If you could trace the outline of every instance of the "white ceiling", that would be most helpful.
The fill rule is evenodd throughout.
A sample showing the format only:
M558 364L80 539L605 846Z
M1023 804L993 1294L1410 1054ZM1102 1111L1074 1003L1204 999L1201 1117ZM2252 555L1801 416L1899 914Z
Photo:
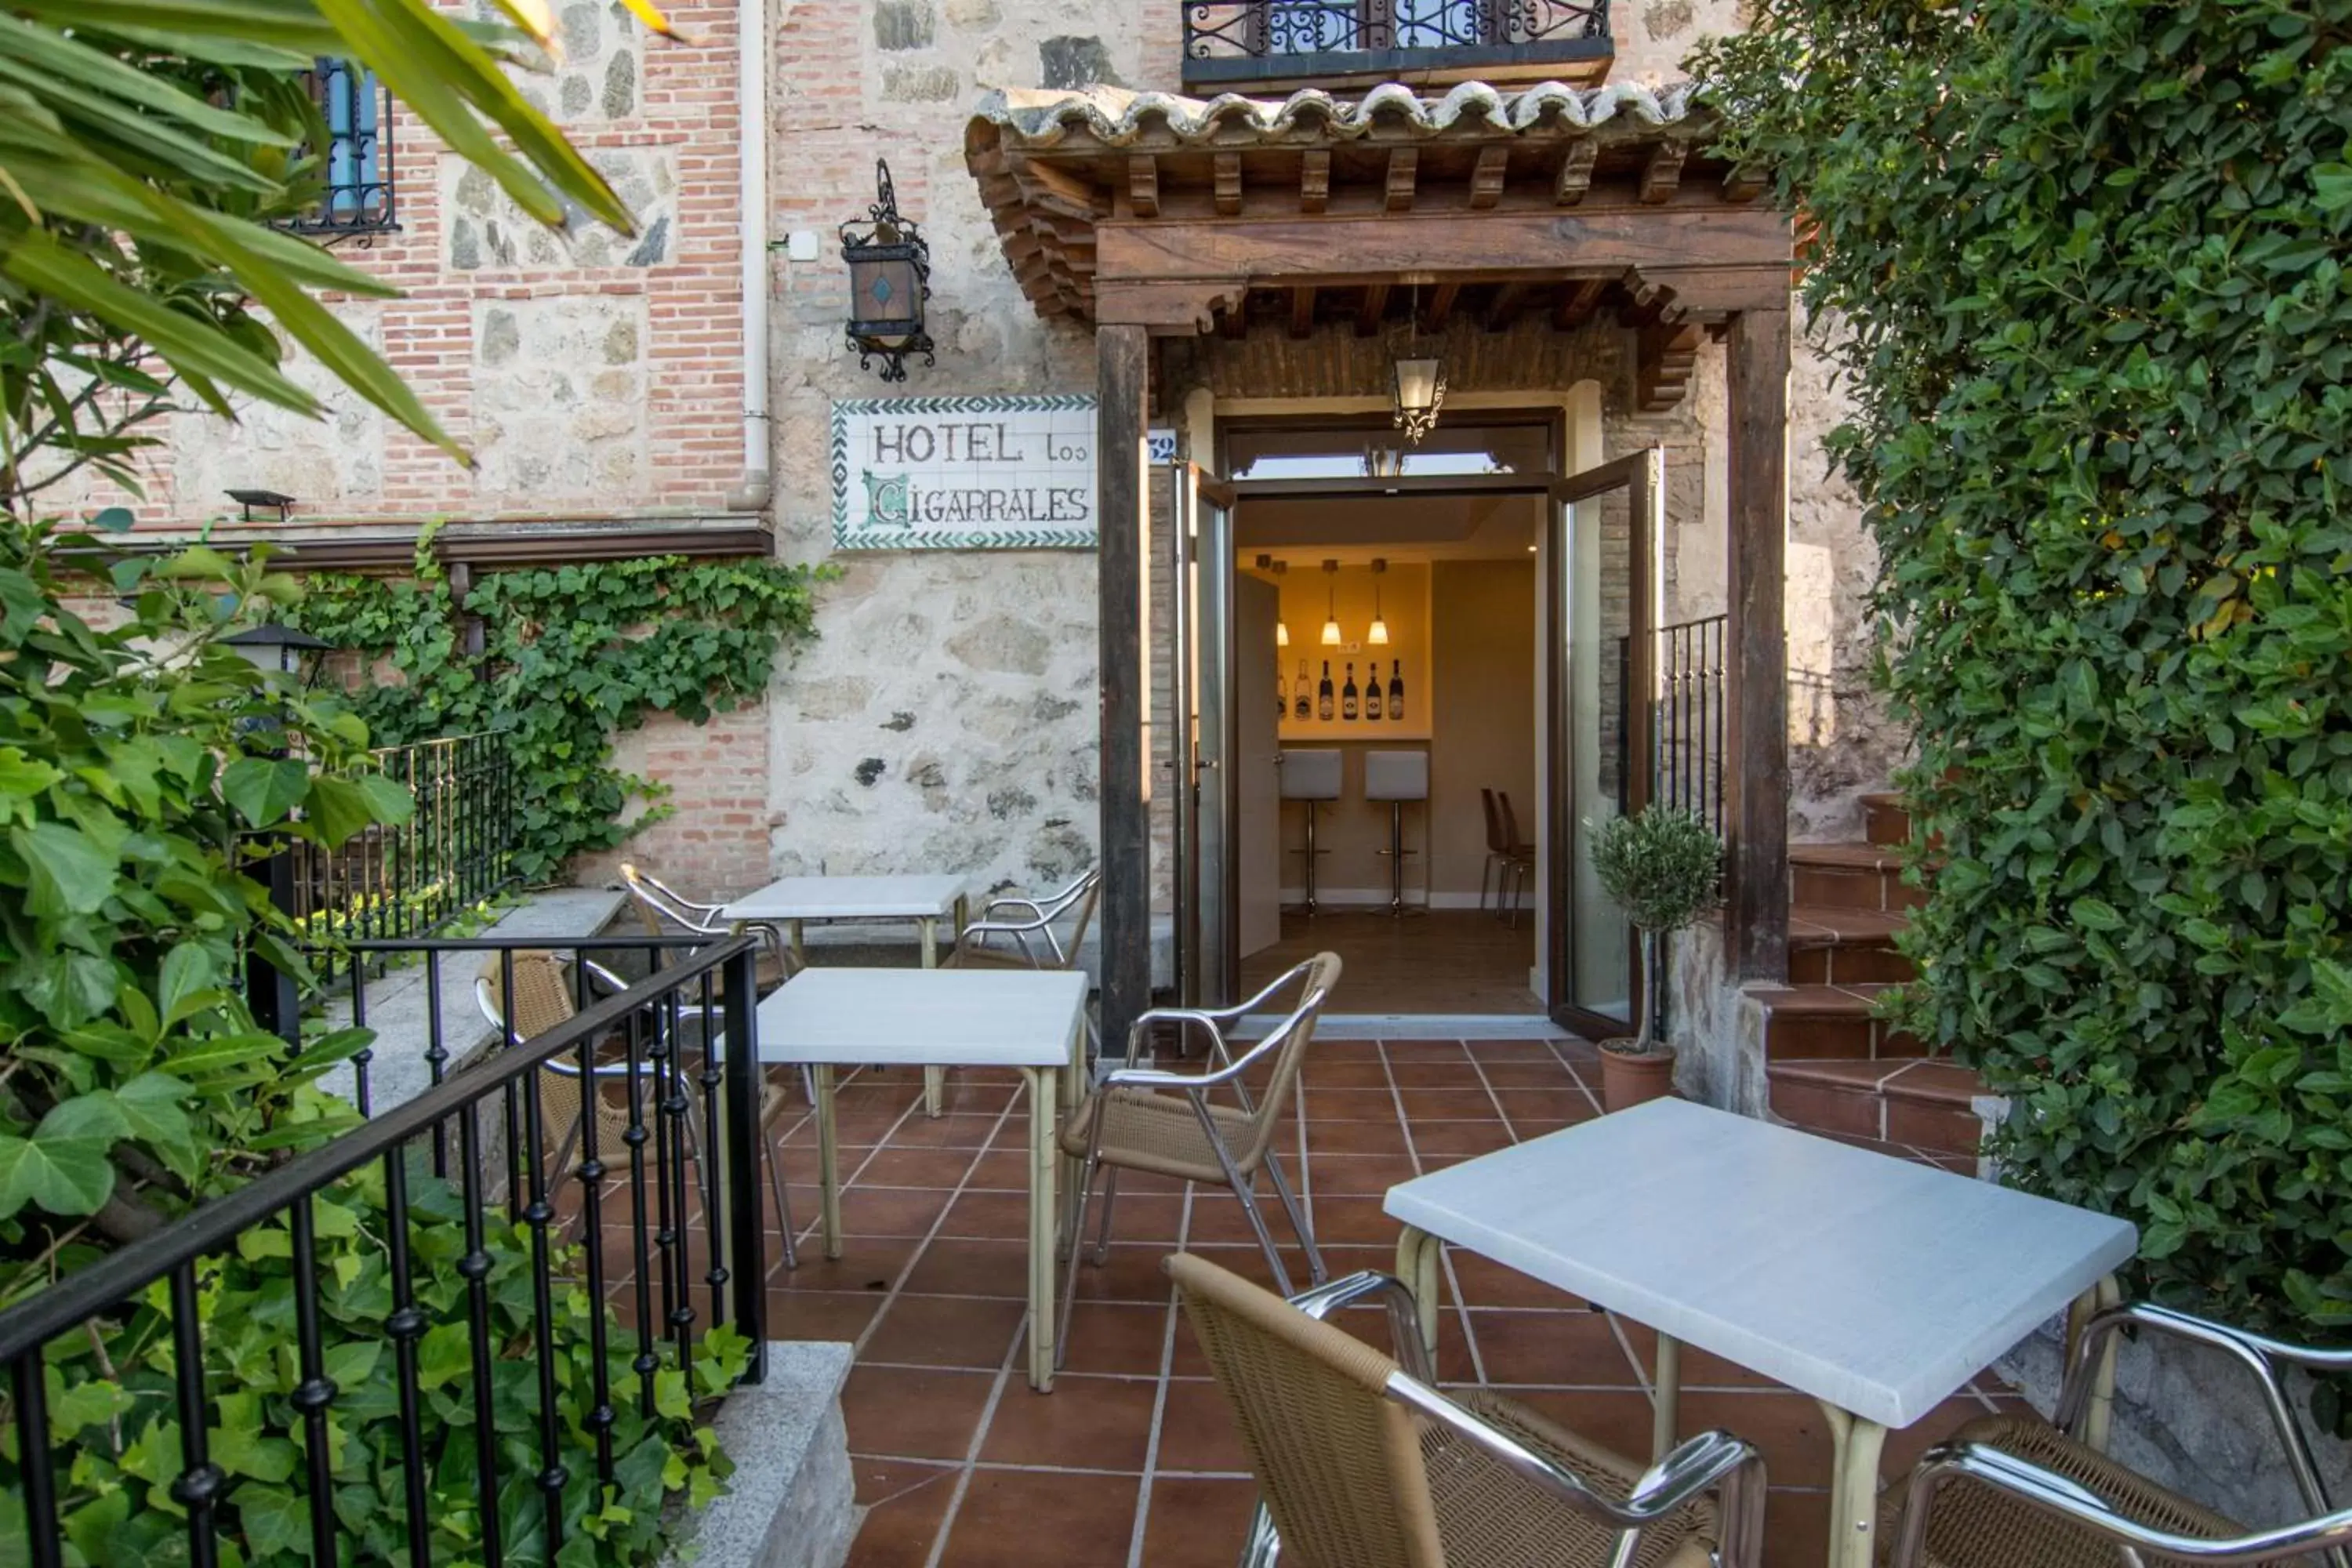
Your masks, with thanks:
M1236 554L1244 567L1253 564L1256 554L1266 553L1288 562L1291 570L1313 570L1325 559L1357 565L1379 557L1399 562L1523 559L1537 538L1542 510L1536 496L1440 495L1403 497L1341 497L1243 500L1236 509Z

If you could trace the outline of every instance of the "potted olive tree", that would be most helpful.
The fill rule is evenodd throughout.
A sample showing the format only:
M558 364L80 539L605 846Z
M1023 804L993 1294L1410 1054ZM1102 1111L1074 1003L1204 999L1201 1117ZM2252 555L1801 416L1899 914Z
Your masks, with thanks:
M1592 835L1591 861L1601 888L1640 933L1642 954L1640 995L1636 1001L1636 1035L1601 1042L1604 1104L1612 1113L1672 1093L1674 1050L1657 1038L1651 998L1655 995L1672 937L1717 901L1721 846L1713 830L1695 813L1654 805L1602 823Z

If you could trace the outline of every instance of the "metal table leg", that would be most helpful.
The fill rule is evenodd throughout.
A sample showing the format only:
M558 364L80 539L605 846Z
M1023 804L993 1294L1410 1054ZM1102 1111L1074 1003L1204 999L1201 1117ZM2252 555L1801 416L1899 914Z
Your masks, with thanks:
M842 1254L839 1173L838 1170L834 1067L821 1062L814 1067L820 1165L822 1246L825 1258L836 1260Z
M936 1119L943 1115L943 1092L945 1068L938 1066L927 1066L924 1069L924 1104L927 1118ZM926 969L937 968L937 920L931 917L924 917L919 922L921 966ZM957 934L961 934L961 917L959 912Z
M1440 1310L1439 1277L1442 1254L1440 1238L1408 1225L1402 1228L1397 1251L1397 1275L1412 1293L1416 1303L1423 1345L1433 1364L1437 1348Z
M2100 1363L2095 1372L2090 1400L2084 1415L2081 1441L2095 1451L2105 1453L2110 1440L2116 1379L2116 1339L2110 1336L2103 1349ZM2109 1275L2074 1300L2068 1309L2065 1337L2066 1366L2074 1366L2075 1350L2083 1331L2095 1314L2122 1302L2121 1288L2114 1276Z
M1653 1463L1664 1458L1678 1441L1680 1375L1680 1342L1673 1336L1662 1332L1657 1335L1654 1380L1653 1393L1654 1415Z
M1029 1382L1039 1392L1051 1392L1054 1374L1055 1320L1055 1274L1058 1226L1057 1182L1059 1155L1055 1129L1059 1099L1058 1068L1046 1067L1023 1069L1030 1103L1029 1324Z
M1833 1444L1830 1528L1826 1568L1873 1568L1881 1460L1886 1432L1885 1426L1823 1402L1822 1405L1830 1426Z

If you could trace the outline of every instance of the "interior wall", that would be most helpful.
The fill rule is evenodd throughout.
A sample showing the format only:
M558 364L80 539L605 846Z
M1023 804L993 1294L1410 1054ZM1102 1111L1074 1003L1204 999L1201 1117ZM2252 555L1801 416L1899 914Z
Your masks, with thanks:
M1439 562L1433 568L1433 673L1431 829L1433 884L1437 894L1477 894L1487 846L1479 791L1487 787L1510 795L1523 840L1533 841L1539 801L1536 792L1534 566L1532 556L1523 561Z

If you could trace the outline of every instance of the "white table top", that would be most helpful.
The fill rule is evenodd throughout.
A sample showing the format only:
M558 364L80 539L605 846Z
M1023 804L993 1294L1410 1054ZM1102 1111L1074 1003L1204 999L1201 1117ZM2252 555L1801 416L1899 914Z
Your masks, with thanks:
M1560 1131L1390 1188L1384 1210L1395 1218L1890 1428L1910 1425L2137 1251L2137 1229L2128 1222L1748 1118L1669 1099Z
M730 921L808 920L873 920L947 918L969 889L965 878L952 875L913 876L830 876L785 878L725 905L720 917Z
M1082 1021L1088 983L1083 972L1054 971L823 967L805 970L760 1003L757 1015L760 1058L764 1062L943 1066L1067 1067Z

